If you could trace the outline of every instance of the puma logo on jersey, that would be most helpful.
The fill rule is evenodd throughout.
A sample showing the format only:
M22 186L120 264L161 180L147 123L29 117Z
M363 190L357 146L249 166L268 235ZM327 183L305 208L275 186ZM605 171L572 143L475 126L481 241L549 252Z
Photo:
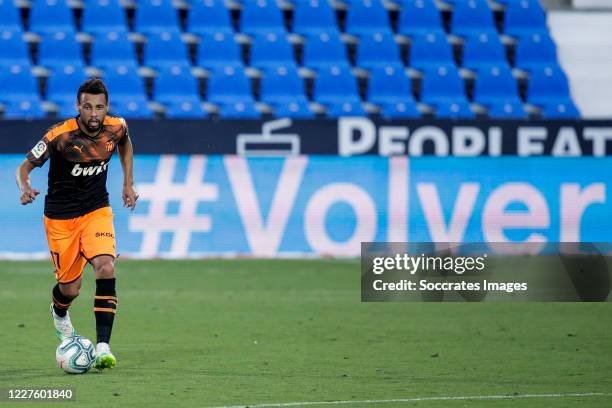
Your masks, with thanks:
M73 145L73 147L72 145L73 149L79 151L81 154L82 152L82 147L77 145Z
M98 175L103 171L107 170L108 163L102 162L101 161L100 165L84 167L81 167L79 163L75 164L70 174L76 177L81 176L87 176Z

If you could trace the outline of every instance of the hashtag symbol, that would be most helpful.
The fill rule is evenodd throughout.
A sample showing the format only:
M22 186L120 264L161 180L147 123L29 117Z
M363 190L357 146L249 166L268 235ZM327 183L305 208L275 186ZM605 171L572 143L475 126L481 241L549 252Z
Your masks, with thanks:
M144 183L137 186L141 200L148 200L150 204L148 214L131 216L129 220L129 230L143 233L140 255L144 257L158 256L162 232L168 232L172 233L171 247L168 256L173 257L183 257L187 255L192 232L209 232L212 226L212 221L209 215L197 215L197 204L202 201L216 201L218 197L218 185L203 182L207 160L205 156L197 155L191 156L189 160L186 179L184 183L173 183L177 159L172 155L165 155L160 158L154 183ZM177 215L166 215L168 201L177 201L181 204Z

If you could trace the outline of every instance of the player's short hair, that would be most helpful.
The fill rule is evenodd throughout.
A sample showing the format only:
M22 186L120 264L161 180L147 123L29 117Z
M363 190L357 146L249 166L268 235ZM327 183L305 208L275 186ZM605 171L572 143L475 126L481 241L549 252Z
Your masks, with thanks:
M94 94L94 95L103 94L105 95L106 103L108 103L109 98L108 91L104 82L100 79L96 78L92 78L85 81L81 84L78 90L77 95L77 103L80 103L81 94L85 93Z

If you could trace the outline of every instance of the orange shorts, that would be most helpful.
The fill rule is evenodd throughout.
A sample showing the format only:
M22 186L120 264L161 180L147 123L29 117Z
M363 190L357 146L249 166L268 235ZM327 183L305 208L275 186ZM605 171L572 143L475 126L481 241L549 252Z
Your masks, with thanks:
M98 255L110 255L115 257L115 239L113 221L113 215L111 207L103 207L79 217L70 219L51 219L45 216L44 223L48 244L54 262L56 279L60 283L71 283L80 277L87 262Z

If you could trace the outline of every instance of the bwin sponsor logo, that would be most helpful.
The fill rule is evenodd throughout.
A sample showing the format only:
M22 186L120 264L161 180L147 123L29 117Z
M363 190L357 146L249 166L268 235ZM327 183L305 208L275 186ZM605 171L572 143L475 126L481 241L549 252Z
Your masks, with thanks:
M71 175L76 177L81 176L86 176L97 175L101 173L102 171L106 171L108 166L108 162L101 162L100 165L85 167L81 167L79 163L75 164L71 172Z

